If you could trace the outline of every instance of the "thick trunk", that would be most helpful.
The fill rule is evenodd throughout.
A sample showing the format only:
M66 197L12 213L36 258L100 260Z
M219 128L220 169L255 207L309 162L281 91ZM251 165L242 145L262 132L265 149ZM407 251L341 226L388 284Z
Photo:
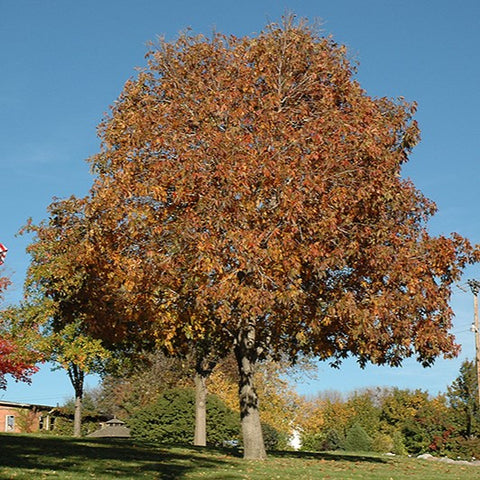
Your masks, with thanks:
M254 387L254 372L256 360L255 331L252 325L241 332L237 340L235 352L239 370L239 396L244 453L244 459L255 459L262 460L266 458L266 453L260 419L258 405L258 397Z
M206 403L207 399L206 376L197 372L195 376L196 397L195 400L195 422L194 445L197 446L206 446Z

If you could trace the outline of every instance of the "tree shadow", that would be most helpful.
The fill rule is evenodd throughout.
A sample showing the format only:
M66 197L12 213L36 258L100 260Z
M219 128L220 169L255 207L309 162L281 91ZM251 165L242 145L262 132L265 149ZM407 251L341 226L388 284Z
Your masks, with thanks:
M191 449L154 447L130 440L92 439L82 439L4 434L0 436L0 480L12 478L12 473L7 473L6 468L27 470L32 472L32 479L50 471L61 472L65 475L70 474L80 474L100 478L132 479L142 477L170 480L180 479L192 471L202 471L219 467L229 459L214 458L205 451Z
M349 453L341 451L337 452L321 452L287 451L272 451L267 453L273 457L286 457L295 458L324 460L357 462L380 463L389 463L388 459L375 456L373 454Z

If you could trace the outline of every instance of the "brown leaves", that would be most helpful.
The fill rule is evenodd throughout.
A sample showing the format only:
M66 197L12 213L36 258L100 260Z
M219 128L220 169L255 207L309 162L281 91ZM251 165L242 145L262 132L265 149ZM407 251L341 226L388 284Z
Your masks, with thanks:
M428 363L438 354L452 354L456 348L448 330L452 313L448 306L450 288L466 264L480 257L463 237L433 238L426 233L425 222L434 212L436 206L400 175L401 166L420 136L413 118L415 104L369 97L354 80L344 48L291 18L280 25L270 25L255 38L232 38L217 34L210 38L183 35L174 43L161 42L149 55L149 64L136 80L130 81L100 129L104 150L91 161L99 176L92 192L91 214L101 226L96 239L111 259L106 265L129 299L129 311L143 309L145 318L165 315L165 321L155 321L156 336L174 346L175 338L212 336L228 342L246 322L255 321L260 341L272 351L313 352L320 356L341 358L350 352L364 361L395 364L415 352Z

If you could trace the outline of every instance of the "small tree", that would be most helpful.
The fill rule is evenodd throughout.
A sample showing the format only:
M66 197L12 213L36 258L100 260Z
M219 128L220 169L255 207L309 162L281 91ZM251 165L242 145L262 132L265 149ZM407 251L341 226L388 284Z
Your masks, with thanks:
M476 366L474 362L466 360L461 364L459 375L448 388L448 397L450 406L453 410L457 426L461 435L467 438L478 433L479 419L478 392Z
M358 423L355 423L348 431L345 440L344 446L347 451L370 451L372 447L372 439Z
M98 373L102 371L105 363L110 356L110 352L103 347L101 341L90 337L82 332L81 326L78 324L67 324L61 331L55 332L45 339L48 345L49 351L49 359L58 365L58 368L63 368L67 373L74 390L74 436L78 437L81 436L82 419L82 405L83 401L85 376L91 373Z
M37 334L37 330L35 324L28 329L21 328L16 321L17 317L15 307L8 307L0 311L0 389L5 389L7 382L6 376L9 375L18 381L30 382L30 376L38 370L36 363L42 360L43 356L35 347L35 339ZM3 292L10 282L6 277L0 278L0 301Z
M0 389L5 389L7 382L6 375L10 375L17 381L30 382L30 376L39 369L35 366L35 361L32 361L32 356L31 352L26 351L23 346L18 344L16 339L0 338Z
M74 436L81 436L81 408L85 374L102 371L104 361L110 355L102 343L91 335L92 323L84 320L90 316L96 318L106 313L108 302L99 295L93 296L89 293L97 288L101 290L102 283L88 258L88 245L85 240L85 234L88 227L83 212L85 201L71 196L70 200L54 201L49 207L50 218L36 226L29 221L20 233L35 233L35 238L27 250L32 258L27 274L25 285L25 295L28 303L21 307L24 312L35 311L35 321L42 337L42 348L47 354L49 359L66 370L75 392L75 405Z

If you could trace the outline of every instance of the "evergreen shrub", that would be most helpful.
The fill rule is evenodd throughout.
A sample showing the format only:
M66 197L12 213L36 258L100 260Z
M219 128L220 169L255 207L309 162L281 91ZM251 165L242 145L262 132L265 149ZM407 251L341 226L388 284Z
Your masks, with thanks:
M372 447L372 440L365 431L362 426L356 423L348 430L346 435L345 442L345 450L350 451L371 451Z
M267 451L278 450L284 450L287 448L288 440L287 436L283 433L277 430L269 424L265 423L262 423L262 431L265 447Z
M195 393L193 389L172 389L164 392L155 403L135 413L128 421L132 437L157 443L169 443L192 444L194 439L195 419ZM238 414L229 409L216 395L207 395L207 445L220 446L226 443L230 444L238 441L240 428Z

